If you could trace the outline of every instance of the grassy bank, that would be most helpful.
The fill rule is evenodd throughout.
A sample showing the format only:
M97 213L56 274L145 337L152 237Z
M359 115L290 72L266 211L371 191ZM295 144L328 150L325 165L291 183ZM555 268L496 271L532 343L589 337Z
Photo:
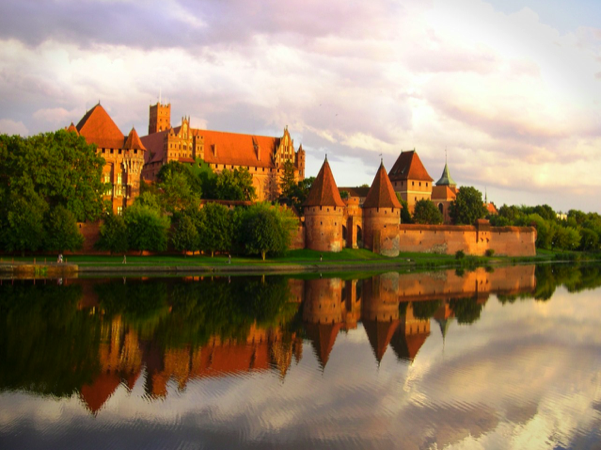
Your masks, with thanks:
M330 267L342 268L358 266L363 268L370 267L389 266L409 267L417 269L430 269L446 267L459 268L470 268L533 262L570 261L585 260L600 261L600 254L587 254L578 252L562 253L538 250L537 255L530 257L476 256L466 256L459 258L453 255L418 253L404 253L395 258L385 257L363 249L345 249L339 253L311 251L306 249L290 251L281 256L267 258L263 262L259 257L233 256L230 265L226 254L212 257L205 255L184 256L172 255L148 256L127 256L128 270L132 267L193 267L210 272L214 267L225 271L228 266L260 271L262 267L292 266L326 270ZM123 255L104 256L92 255L72 255L66 257L66 263L77 265L82 269L94 267L114 267L116 271L123 267ZM22 257L2 256L2 263L33 263L34 257ZM36 255L36 264L55 264L56 255Z

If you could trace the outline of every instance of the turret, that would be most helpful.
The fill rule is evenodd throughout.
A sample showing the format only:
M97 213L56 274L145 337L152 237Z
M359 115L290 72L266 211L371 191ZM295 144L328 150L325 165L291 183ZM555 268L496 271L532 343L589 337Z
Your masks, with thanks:
M395 256L399 255L399 229L401 206L382 162L381 163L365 201L363 207L364 241L364 247L373 251L389 256Z
M302 204L305 217L306 241L306 247L311 250L340 252L343 246L343 232L344 220L343 216L345 205L341 198L327 159L325 159L324 163L309 192L306 201Z

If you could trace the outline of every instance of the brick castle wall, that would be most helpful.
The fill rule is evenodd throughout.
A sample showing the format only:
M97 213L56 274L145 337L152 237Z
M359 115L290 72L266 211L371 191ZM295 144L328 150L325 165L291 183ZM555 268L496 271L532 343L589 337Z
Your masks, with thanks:
M461 226L401 224L399 228L399 252L414 252L437 253L453 255L460 250L470 255L484 255L489 248L498 255L515 256L534 256L536 251L535 245L536 231L533 227L484 227L480 229L474 226ZM381 246L385 241L381 239Z

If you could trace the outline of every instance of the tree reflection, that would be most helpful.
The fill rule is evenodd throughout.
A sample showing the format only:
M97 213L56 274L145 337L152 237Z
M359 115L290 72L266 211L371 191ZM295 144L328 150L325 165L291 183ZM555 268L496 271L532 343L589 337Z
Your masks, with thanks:
M17 281L12 284L3 283L0 287L0 390L24 390L56 396L69 396L76 392L83 384L92 381L100 369L98 358L98 347L100 336L100 323L97 318L77 309L77 304L82 296L82 288L77 285L42 284L40 280L35 286L31 281Z

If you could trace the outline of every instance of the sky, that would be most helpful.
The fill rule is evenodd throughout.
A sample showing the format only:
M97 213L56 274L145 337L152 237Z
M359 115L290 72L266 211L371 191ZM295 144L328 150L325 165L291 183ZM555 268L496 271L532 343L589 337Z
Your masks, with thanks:
M461 186L474 186L496 204L550 205L555 211L601 211L600 42L601 4L593 0L502 0L354 1L342 0L268 1L258 2L163 0L140 2L128 0L57 0L53 1L18 0L0 2L0 133L28 135L55 130L76 122L99 100L125 135L134 126L141 136L148 132L148 106L160 100L171 103L173 126L179 125L182 116L191 116L191 127L281 137L285 126L307 153L306 176L316 176L326 154L338 186L370 184L382 159L389 170L402 150L416 150L433 180L440 179L447 156L451 177Z

